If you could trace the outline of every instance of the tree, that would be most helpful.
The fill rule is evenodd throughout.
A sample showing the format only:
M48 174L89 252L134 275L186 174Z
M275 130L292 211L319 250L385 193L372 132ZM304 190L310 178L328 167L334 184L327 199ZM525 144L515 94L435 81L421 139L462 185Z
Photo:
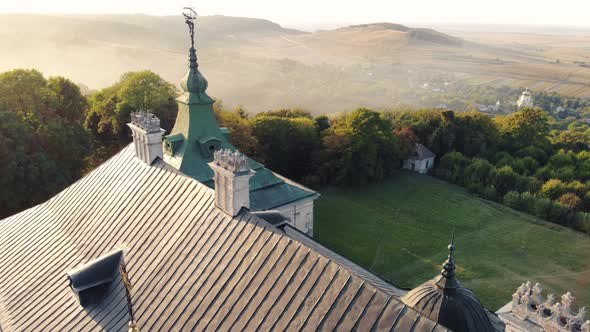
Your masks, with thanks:
M589 148L590 141L590 137L587 133L583 132L577 132L568 130L560 132L557 136L553 138L553 143L559 148L575 151L583 151Z
M518 174L514 172L510 166L505 166L498 169L496 169L493 175L493 183L499 195L505 195L509 191L513 190L516 186L518 179Z
M316 116L315 121L316 123L320 132L321 132L327 129L331 126L330 119L325 115L321 115L317 117Z
M88 99L83 95L79 86L75 84L71 81L63 77L51 77L48 81L48 88L52 90L56 97L58 106L56 110L57 115L62 119L68 122L82 125L84 122L88 105Z
M414 150L416 144L418 139L416 135L411 128L406 127L394 130L394 134L397 139L399 145L400 155L401 158L404 159L411 155Z
M300 180L314 172L317 167L317 161L320 143L318 130L314 121L306 117L300 118L293 118L273 116L256 116L251 121L252 131L254 136L259 142L260 155L266 162L266 166L273 170L293 179Z
M301 109L281 109L277 110L273 110L264 112L261 112L256 115L257 117L268 116L273 116L285 118L302 118L313 119L312 115L308 111Z
M514 150L528 146L532 144L541 145L548 143L549 131L550 128L549 123L550 116L546 112L539 108L526 108L512 114L496 118L500 131L504 136L506 146Z
M535 171L539 168L539 164L533 157L527 156L528 157L520 158L516 159L512 164L516 171L521 174L525 175L529 175L534 174Z
M177 112L177 105L174 99L176 92L175 86L166 81L156 74L150 71L141 71L139 72L129 72L123 75L117 83L98 92L90 100L90 109L85 121L85 125L92 135L94 154L91 159L90 164L96 165L112 155L116 151L131 141L130 132L126 125L130 119L130 113L138 111L149 111L159 117L162 128L169 132L174 123Z
M439 164L437 171L438 175L449 181L454 183L463 184L464 178L464 171L469 163L469 159L466 158L462 153L454 151L446 154L440 159Z
M81 123L85 116L87 102L75 84L61 76L46 80L41 73L35 70L23 70L19 69L0 74L0 185L4 188L11 188L0 193L0 217L41 202L80 177L85 166L84 159L89 153L89 138Z
M498 129L490 116L479 112L467 112L463 113L459 113L457 117L457 131L455 145L455 149L463 153L468 156L483 155L493 152L498 147L496 147L499 135Z
M555 199L565 193L566 189L565 185L561 180L557 179L551 179L544 183L541 189L541 193L542 195L551 199Z
M262 162L261 158L256 158L259 156L258 145L258 140L254 137L252 127L245 114L246 114L243 108L238 108L233 112L215 108L215 113L218 121L221 126L226 127L229 131L230 142L241 152L250 157L259 159Z
M381 180L395 169L400 167L400 155L398 142L393 134L391 122L383 117L377 112L367 109L358 109L353 112L335 118L331 127L324 131L322 141L323 148L322 157L322 176L328 183L354 185L367 183Z
M464 174L464 180L466 183L487 185L487 184L491 183L492 177L494 170L494 166L486 160L478 158L474 158L465 169Z

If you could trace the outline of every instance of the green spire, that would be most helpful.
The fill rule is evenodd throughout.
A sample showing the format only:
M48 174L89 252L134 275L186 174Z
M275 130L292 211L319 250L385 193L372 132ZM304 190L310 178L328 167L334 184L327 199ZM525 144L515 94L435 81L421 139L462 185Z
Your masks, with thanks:
M196 52L195 48L191 46L189 50L189 69L185 76L181 79L181 86L185 92L186 100L188 104L211 104L215 101L205 93L208 86L208 80L199 72Z

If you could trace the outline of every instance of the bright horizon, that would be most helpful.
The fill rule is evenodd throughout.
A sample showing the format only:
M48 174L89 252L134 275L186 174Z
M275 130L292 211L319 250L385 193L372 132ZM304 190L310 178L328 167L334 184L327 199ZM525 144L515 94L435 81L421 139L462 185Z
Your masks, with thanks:
M222 1L206 0L201 1L179 0L162 1L152 0L104 0L100 1L78 0L24 0L20 1L0 1L0 13L73 14L136 14L159 15L178 15L183 7L191 5L196 9L199 15L221 15L249 17L267 19L288 27L317 27L376 22L386 22L432 24L505 24L582 27L590 27L590 22L587 18L587 14L590 10L590 2L586 0L561 0L556 7L556 2L528 0L515 1L511 0L484 1L478 0L421 0L399 4L400 1L369 0L360 2L327 0L321 1L314 0L282 1L256 0L247 1L239 0L226 0Z

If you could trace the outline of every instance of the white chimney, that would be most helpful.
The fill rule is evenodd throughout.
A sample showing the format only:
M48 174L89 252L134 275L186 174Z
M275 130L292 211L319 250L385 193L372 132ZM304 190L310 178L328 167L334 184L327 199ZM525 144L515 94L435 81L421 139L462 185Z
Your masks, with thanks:
M150 166L157 157L163 158L162 137L165 132L166 131L160 128L160 121L156 116L151 113L145 112L136 112L131 114L131 122L127 124L131 129L135 148L136 157Z
M249 166L247 157L238 151L233 152L229 150L219 150L214 152L214 161L208 164L214 172L215 192L215 205L231 216L236 216L242 207L250 208L250 201L249 197L250 191L249 180L255 173Z

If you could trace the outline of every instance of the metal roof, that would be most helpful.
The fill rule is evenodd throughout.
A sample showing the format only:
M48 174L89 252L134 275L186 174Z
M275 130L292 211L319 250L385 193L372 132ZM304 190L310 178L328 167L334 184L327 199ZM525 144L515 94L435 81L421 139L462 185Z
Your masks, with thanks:
M471 331L486 332L504 331L505 327L500 318L481 305L476 295L470 290L461 286L456 277L455 270L456 268L453 255L455 249L454 232L449 247L449 254L447 259L443 264L443 268L440 275L413 289L401 298L403 302L431 319L440 323L456 332L467 332Z
M394 286L321 246L289 226L282 230L251 214L245 209L233 219L215 207L213 190L193 179L173 171L158 159L151 167L135 158L132 145L48 201L0 222L0 325L3 331L125 331L129 320L124 285L117 278L104 301L82 308L68 285L66 272L119 248L125 252L125 261L131 282L135 317L141 331L204 330L332 330L337 327L343 330L445 331L446 329L401 302Z
M415 143L415 145L413 155L408 158L408 159L415 160L421 160L429 158L433 158L437 156L435 154L429 150L423 145L419 143Z

